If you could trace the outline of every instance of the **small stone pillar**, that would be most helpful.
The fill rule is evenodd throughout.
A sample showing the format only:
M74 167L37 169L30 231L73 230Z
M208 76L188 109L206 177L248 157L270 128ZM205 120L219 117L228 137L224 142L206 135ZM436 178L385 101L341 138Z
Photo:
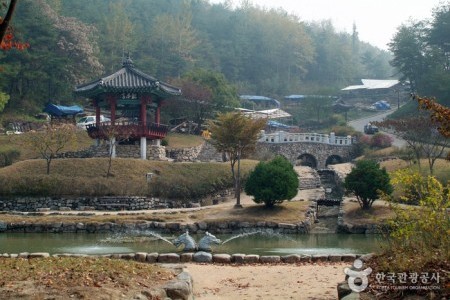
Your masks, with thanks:
M140 140L140 155L141 159L146 160L147 158L147 138L145 137L141 137Z
M116 158L116 138L114 137L112 137L110 141L110 154L112 158Z
M329 142L331 144L335 144L336 142L335 133L333 132L330 133Z

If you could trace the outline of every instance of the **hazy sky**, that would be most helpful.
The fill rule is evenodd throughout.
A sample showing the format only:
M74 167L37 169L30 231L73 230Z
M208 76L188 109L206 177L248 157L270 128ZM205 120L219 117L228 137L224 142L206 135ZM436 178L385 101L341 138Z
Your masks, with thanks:
M387 45L391 40L396 31L397 27L406 22L411 18L415 20L422 20L432 18L432 9L436 7L441 3L448 3L448 0L250 0L250 2L261 7L272 8L276 8L281 7L289 13L299 16L302 21L322 20L331 19L337 31L352 32L353 25L355 22L359 35L359 39L369 43L382 49L388 49ZM223 2L226 0L210 0L211 3L216 3ZM239 0L231 0L236 5L242 2Z

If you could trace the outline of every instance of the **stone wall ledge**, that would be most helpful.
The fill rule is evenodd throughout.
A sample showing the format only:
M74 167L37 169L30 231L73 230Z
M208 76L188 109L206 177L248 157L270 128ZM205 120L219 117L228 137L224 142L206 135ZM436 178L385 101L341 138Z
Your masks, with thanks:
M242 253L231 254L221 253L213 253L198 251L199 252L165 253L159 253L153 252L151 253L141 252L121 254L110 254L92 255L68 253L63 253L51 254L44 252L28 253L30 252L14 253L6 253L0 254L1 258L22 259L32 259L54 257L91 257L95 258L101 257L115 259L133 260L144 263L149 263L172 264L196 262L200 263L235 264L289 264L308 263L327 262L331 263L348 262L350 265L357 258L364 258L373 255L373 253L367 254L338 254L320 255L320 260L315 259L319 255L304 255L294 254L281 256L273 255L242 254ZM198 259L195 257L203 257ZM213 259L208 259L210 257Z
M388 224L374 224L370 223L366 224L360 224L356 225L344 222L342 218L338 218L338 222L337 231L339 233L360 234L381 234L381 233L389 231L390 229Z
M207 231L214 234L219 234L254 233L259 232L273 234L306 234L310 232L311 222L308 216L304 221L296 223L283 223L267 222L264 224L260 223L240 222L233 221L225 222L205 222L203 221L187 224L176 222L168 222L144 221L137 223L91 222L64 222L42 223L23 222L12 223L0 222L0 232L40 233L120 233L137 230L153 230L159 234L180 234L187 230L192 234L203 234ZM86 216L85 212L80 215Z

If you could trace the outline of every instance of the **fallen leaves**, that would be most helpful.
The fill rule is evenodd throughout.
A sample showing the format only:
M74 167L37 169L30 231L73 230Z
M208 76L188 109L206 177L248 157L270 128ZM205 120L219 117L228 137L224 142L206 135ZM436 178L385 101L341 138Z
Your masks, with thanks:
M7 286L19 281L33 281L36 285L40 285L57 289L65 287L95 287L99 288L105 285L112 285L116 287L125 288L132 286L142 286L148 288L163 282L174 278L174 274L171 272L153 265L140 263L132 261L127 261L104 258L76 258L64 257L53 258L25 259L20 259L0 258L0 273L2 276L0 279L0 287Z

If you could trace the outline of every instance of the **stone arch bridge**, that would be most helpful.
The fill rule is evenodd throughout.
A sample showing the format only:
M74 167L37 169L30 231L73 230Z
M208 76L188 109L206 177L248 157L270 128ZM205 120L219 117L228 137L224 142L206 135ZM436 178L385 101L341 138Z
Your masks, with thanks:
M257 152L261 155L268 153L273 153L284 156L294 165L304 165L318 169L322 169L331 164L342 163L350 161L351 157L352 146L355 140L350 136L343 137L337 136L333 133L327 134L305 133L290 133L281 131L273 133L266 133L262 131L257 147Z

